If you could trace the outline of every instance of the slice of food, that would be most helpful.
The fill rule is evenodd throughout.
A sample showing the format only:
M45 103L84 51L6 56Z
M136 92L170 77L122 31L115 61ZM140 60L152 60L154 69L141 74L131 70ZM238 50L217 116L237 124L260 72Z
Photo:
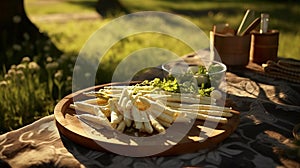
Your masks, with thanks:
M108 119L104 116L97 116L89 114L81 114L79 115L75 115L79 118L78 119L82 121L88 125L89 125L93 128L98 129L102 129L104 128L112 130L114 129Z

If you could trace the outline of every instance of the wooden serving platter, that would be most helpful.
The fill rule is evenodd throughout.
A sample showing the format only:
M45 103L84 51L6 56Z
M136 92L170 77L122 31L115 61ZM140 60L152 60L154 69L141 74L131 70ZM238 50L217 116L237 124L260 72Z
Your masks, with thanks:
M105 84L84 89L71 94L61 99L55 107L54 112L57 127L60 133L74 142L90 149L101 151L112 152L105 147L108 145L112 148L123 150L138 150L151 150L158 147L156 143L155 147L151 142L150 144L141 146L132 142L131 136L126 136L122 137L122 140L113 136L114 133L105 129L101 130L96 130L80 121L76 116L75 110L69 107L74 100L78 101L88 99L83 93L95 90L96 91L105 86L116 85L128 85L128 83L111 83L109 84ZM165 156L176 155L195 152L204 149L213 148L233 133L236 129L240 120L239 112L232 109L233 116L229 118L227 124L217 124L216 128L210 128L206 126L207 124L200 120L196 120L188 132L178 143L172 144L172 140L165 140L170 143L159 145L172 145L168 149L160 153L154 155L157 156Z

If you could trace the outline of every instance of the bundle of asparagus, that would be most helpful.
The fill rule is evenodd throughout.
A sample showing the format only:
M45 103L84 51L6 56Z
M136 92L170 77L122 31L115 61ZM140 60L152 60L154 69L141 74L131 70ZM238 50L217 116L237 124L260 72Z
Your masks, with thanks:
M156 133L163 133L177 120L182 119L186 121L193 118L215 122L218 122L223 124L227 123L228 118L232 116L231 109L226 107L222 107L215 105L216 99L211 97L205 97L198 94L184 94L168 92L149 86L108 86L96 92L89 92L84 94L88 96L94 96L93 98L82 101L77 101L70 105L72 108L76 109L78 118L96 129L100 129L104 127L111 129L115 129L122 132L130 130L145 133L149 135L152 135Z

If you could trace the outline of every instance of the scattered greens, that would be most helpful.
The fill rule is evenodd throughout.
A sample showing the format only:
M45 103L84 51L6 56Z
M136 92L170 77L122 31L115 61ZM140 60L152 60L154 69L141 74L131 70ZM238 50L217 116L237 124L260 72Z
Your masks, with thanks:
M203 85L199 87L200 86L195 85L195 83L191 80L187 80L184 82L178 82L178 81L175 77L171 76L169 76L163 79L156 78L150 81L148 80L143 81L140 85L145 86L151 86L155 88L161 89L165 91L177 93L188 93L199 94L202 96L210 96L211 91L215 89L212 87L207 88Z
M205 66L198 66L198 72L194 75L204 75L208 74L208 72Z
M217 75L213 75L212 77L208 74L212 73L219 72L224 68L218 65L210 65L208 69L204 66L199 65L194 71L191 70L181 74L176 74L176 76L172 75L167 76L167 77L162 79L156 78L152 80L151 81L147 80L141 83L140 85L145 86L151 86L155 88L164 90L165 91L177 93L187 93L198 94L202 96L210 96L211 91L215 90L213 89L215 88L211 86L218 86L213 82L219 82L222 77L223 76Z

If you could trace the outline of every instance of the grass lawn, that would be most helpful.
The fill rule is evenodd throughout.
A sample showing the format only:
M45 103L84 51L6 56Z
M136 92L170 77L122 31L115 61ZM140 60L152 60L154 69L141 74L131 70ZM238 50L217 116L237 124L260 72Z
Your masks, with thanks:
M219 1L188 1L178 0L172 1L166 0L162 1L156 0L139 1L138 3L134 0L120 0L128 10L132 12L145 11L163 11L177 14L191 21L201 28L208 35L212 25L220 23L229 23L233 28L237 29L244 14L247 9L253 9L258 13L265 12L270 14L270 28L280 30L280 36L278 55L282 57L300 59L300 22L298 18L300 15L300 5L292 2L254 1L241 2L232 0L227 2ZM64 52L76 55L89 37L100 27L104 24L112 20L114 18L100 19L90 20L76 20L68 19L63 23L51 22L33 21L42 31L47 32L55 44ZM25 7L27 12L30 17L43 16L51 14L58 14L62 13L67 14L73 13L80 14L95 14L95 4L97 0L53 0L49 1L43 0L25 0ZM130 43L131 47L126 48L139 48L136 43ZM182 50L177 54L184 54L190 50ZM168 43L168 48L172 48L173 43ZM128 51L121 51L127 53ZM143 40L139 42L143 43Z

